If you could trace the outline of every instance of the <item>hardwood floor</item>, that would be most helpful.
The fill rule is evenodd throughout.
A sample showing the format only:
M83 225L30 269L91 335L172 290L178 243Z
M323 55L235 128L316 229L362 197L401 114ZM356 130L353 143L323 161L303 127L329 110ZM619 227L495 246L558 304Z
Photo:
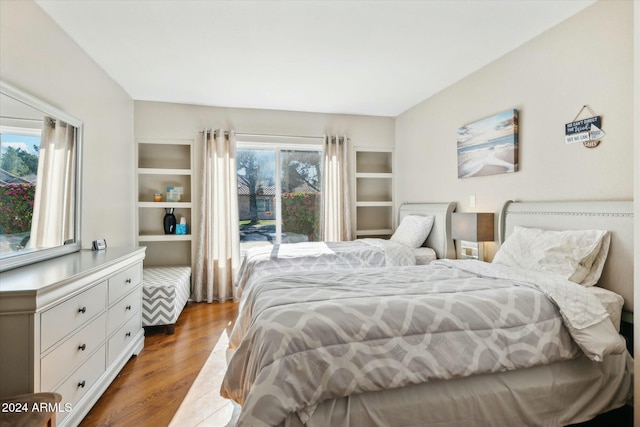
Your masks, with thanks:
M237 315L237 303L189 303L182 312L176 325L174 335L166 335L163 327L146 328L145 346L138 356L131 358L124 368L80 424L81 427L105 426L122 427L167 426L171 424L185 398L198 399L197 394L211 392L210 399L196 414L192 405L185 405L179 421L181 427L212 425L224 426L222 419L212 418L213 412L219 412L217 416L229 418L231 413L230 403L219 397L219 384L225 369L224 354L228 334ZM201 384L199 393L187 395L195 382ZM208 370L198 382L198 376L205 365Z

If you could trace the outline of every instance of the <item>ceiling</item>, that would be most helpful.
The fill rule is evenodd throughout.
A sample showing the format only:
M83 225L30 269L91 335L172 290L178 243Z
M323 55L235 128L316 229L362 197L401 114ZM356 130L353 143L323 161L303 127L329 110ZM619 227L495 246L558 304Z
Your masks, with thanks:
M396 116L533 38L595 2L591 0L530 0L326 1L264 1L74 0L35 0L133 99L216 106L389 116Z

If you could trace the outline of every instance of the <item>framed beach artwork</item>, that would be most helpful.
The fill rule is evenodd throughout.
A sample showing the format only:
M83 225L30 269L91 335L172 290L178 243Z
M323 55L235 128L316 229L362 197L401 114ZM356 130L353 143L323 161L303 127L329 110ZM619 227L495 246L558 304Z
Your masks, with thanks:
M516 172L518 168L518 110L512 109L466 125L458 129L457 138L458 171L458 178L464 178Z

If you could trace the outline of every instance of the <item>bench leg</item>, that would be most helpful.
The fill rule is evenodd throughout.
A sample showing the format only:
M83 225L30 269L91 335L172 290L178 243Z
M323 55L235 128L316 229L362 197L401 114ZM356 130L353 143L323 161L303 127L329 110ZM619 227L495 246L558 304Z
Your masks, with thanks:
M165 331L167 335L173 335L175 331L175 324L168 324L170 325L165 325Z

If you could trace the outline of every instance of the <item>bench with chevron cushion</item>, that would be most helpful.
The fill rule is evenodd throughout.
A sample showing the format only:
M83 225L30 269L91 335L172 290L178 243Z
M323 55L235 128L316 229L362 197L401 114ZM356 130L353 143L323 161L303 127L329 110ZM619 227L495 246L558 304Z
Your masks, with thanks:
M151 326L164 325L168 334L173 334L176 321L191 295L191 267L171 267L144 267L143 272L143 287L142 320L143 326Z

